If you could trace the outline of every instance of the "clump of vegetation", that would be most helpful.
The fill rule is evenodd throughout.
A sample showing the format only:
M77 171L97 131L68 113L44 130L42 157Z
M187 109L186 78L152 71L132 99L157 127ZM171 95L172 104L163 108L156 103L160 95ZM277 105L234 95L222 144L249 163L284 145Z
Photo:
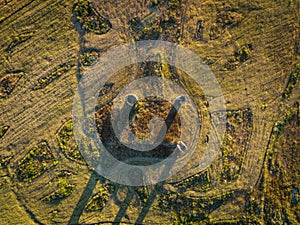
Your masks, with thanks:
M146 186L139 186L141 187L137 187L136 190L137 196L138 194L139 201L143 203L143 204L147 202L149 195L149 194L148 190Z
M226 131L223 142L221 147L223 168L221 174L221 178L223 182L233 181L237 179L239 175L241 169L245 154L246 148L250 139L253 125L252 120L252 114L250 109L243 109L245 110L229 111L227 115L228 117L228 121L226 125Z
M66 157L71 160L80 161L82 162L83 160L75 140L73 133L73 121L70 119L61 127L56 136L58 141L60 150L61 150Z
M209 37L210 35L210 40L214 40L218 38L222 32L221 28L217 23L213 23L210 28Z
M101 211L105 206L110 197L110 193L112 192L113 188L114 187L110 184L106 184L102 186L101 186L98 192L92 197L88 203L85 208L85 210L89 212L96 211Z
M221 70L229 70L233 71L234 70L238 67L239 63L236 59L237 58L230 57L227 62L223 65L223 69Z
M80 22L83 29L97 34L104 34L108 32L111 28L112 26L109 20L106 19L98 13L92 3L86 0L79 0L75 7L75 15L78 21Z
M139 100L134 106L132 112L130 116L131 120L130 122L130 126L132 130L138 137L142 139L144 138L148 138L150 134L149 125L151 119L158 115L162 118L166 119L170 111L172 106L169 102L161 100L161 99L153 97L149 97L144 100ZM165 136L164 143L174 144L179 142L180 132L180 118L176 115L173 122Z
M226 9L222 9L218 10L216 20L211 26L209 36L210 36L210 40L214 40L219 38L226 28L232 28L238 25L243 19L244 18L242 14L234 11L232 9L224 8Z
M178 188L178 190L185 191L188 189L191 189L199 191L208 190L211 186L211 182L208 171L204 171L196 174L179 182L175 184L174 183L174 187Z
M287 110L283 116L281 116L280 120L275 123L273 129L273 135L272 140L274 140L278 137L275 137L280 134L283 130L287 123L288 124L293 118L294 114L289 110Z
M145 27L140 33L138 38L137 36L137 40L148 40L148 39L152 40L156 40L158 39L160 35L162 30L160 26L156 24L155 26L154 24L150 27Z
M294 51L296 55L300 55L300 42L299 38L300 39L298 34L298 38L295 40L295 44Z
M9 126L0 126L0 138L2 138L5 134L9 128Z
M166 0L152 0L150 6L150 7L154 7L161 6L161 5L165 4Z
M0 17L0 24L7 18L5 17Z
M62 76L62 75L66 73L71 69L73 65L67 64L68 63L64 63L60 65L51 72L45 76L39 78L35 88L37 91L37 89L41 89L45 87L49 84L53 82L55 80Z
M228 10L221 10L217 15L217 21L216 21L222 28L229 27L233 27L237 25L242 21L243 17L243 15L237 12L232 11Z
M290 76L286 87L282 95L283 98L286 99L290 97L295 86L298 82L299 81L300 73L300 61L296 66L295 70L294 70Z
M204 59L203 57L203 63L205 63L207 65L211 65L215 63L215 60L209 57L205 57Z
M150 97L140 100L134 105L132 110L129 116L130 121L129 125L132 131L135 135L141 139L148 138L151 133L149 128L150 120L158 116L165 120L167 117L173 106L168 102L156 97ZM130 149L125 147L117 138L114 134L110 119L110 115L112 102L110 102L97 110L96 117L97 130L104 144L113 156L121 160L125 160L130 159L137 156L136 151ZM164 158L172 153L174 148L179 141L180 133L180 117L176 114L174 119L169 128L164 138L163 142L152 151L142 153L142 157L150 157L156 159L160 159Z
M265 104L263 104L261 105L261 109L264 111L267 109L268 105L266 102Z
M234 56L229 58L227 62L223 65L223 70L231 70L231 71L236 69L241 63L243 63L248 60L251 56L251 52L253 49L253 48L252 44L247 44L242 47L234 52Z
M240 62L244 62L249 59L251 55L252 46L253 45L249 44L242 47L242 48L235 52L236 61L237 59Z
M85 66L89 66L93 64L98 58L99 57L99 53L97 51L93 50L85 52L83 55L81 55L80 61L81 65Z
M170 0L168 3L169 7L172 9L176 8L177 7L178 7L181 2L181 0Z
M52 202L54 201L58 201L70 196L73 193L75 186L74 184L70 184L67 180L67 178L63 176L59 176L61 177L58 177L58 189L49 195L43 198L42 200L44 201L48 201Z
M130 30L135 32L137 33L144 29L144 25L139 17L135 17L131 19L131 21L130 19L128 23L130 27Z
M162 33L167 37L169 41L177 42L181 40L182 32L180 24L181 21L179 16L177 16L181 13L180 4L183 2L180 0L176 0L168 1L162 0L164 1L153 1L149 6L150 8L155 7L163 7L159 9L164 11L163 15L157 17L152 15L147 16L142 19L136 17L130 20L128 23L133 36L134 36L134 40L144 40L148 39L153 40L157 40Z
M267 152L263 176L262 183L264 203L263 206L265 224L297 224L300 222L299 211L300 213L299 194L300 176L299 171L300 147L299 142L300 144L299 108L299 103L297 103L281 118L280 122L277 122L274 127L270 145Z
M22 76L22 74L10 74L6 75L0 79L0 98L6 98L11 94L15 87L18 82Z
M22 161L18 163L17 174L18 179L22 181L30 181L38 177L44 173L47 170L54 166L58 163L55 159L47 142L43 140L35 147L29 151Z
M231 191L222 195L216 196L209 198L202 198L187 196L184 192L172 190L170 191L162 190L160 195L159 202L159 207L164 211L170 211L174 212L173 219L173 224L198 224L199 221L203 221L208 220L208 215L213 209L217 208L230 198L232 195Z
M4 167L8 167L6 166L10 163L10 159L11 160L13 156L0 156L0 166Z
M197 26L195 38L200 41L204 41L203 37L204 33L204 20L200 19L202 20L198 20L197 22Z
M15 47L26 41L30 39L34 34L33 32L26 32L28 33L23 33L19 35L14 36L13 35L11 39L12 39L9 45L6 50L8 51L12 51Z

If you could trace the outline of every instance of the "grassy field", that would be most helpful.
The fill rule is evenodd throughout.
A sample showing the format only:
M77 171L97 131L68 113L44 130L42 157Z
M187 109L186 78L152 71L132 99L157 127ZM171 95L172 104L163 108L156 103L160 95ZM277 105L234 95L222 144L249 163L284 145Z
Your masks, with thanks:
M293 0L280 1L264 0L247 1L179 0L112 1L0 0L0 161L1 165L0 190L0 224L69 224L109 224L116 223L132 224L136 222L146 224L300 224L299 205L300 185L299 180L300 84L300 12L299 1ZM210 167L200 173L197 167L209 133L210 116L207 110L209 105L198 86L181 71L164 64L135 65L121 70L111 79L100 93L97 116L108 116L103 113L120 90L134 78L152 74L169 78L184 86L195 102L200 111L202 126L198 146L188 165L188 173L178 173L177 178L186 178L181 180L169 179L154 190L153 186L133 188L115 184L95 175L91 167L84 162L73 136L72 103L78 81L93 64L109 50L120 45L147 39L163 40L180 44L196 53L210 68L220 83L227 107L227 128L221 150ZM143 108L143 101L138 109L143 113L147 113Z

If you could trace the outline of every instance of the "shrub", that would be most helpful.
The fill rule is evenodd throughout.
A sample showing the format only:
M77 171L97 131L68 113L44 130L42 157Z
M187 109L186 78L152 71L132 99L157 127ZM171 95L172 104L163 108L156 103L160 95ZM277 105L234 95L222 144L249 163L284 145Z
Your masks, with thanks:
M0 138L2 138L5 134L9 128L9 126L0 126Z
M243 62L244 62L250 58L251 54L251 50L250 46L252 45L246 45L248 46L244 46L236 52L235 51L235 56L238 61Z
M89 52L85 52L82 56L81 54L81 58L80 61L81 65L85 66L89 66L93 64L98 58L99 56L98 52L94 51L87 51Z

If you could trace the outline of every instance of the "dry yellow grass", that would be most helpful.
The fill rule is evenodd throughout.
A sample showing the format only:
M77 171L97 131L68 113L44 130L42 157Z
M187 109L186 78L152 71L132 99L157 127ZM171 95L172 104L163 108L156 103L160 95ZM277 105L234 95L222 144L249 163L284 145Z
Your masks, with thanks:
M163 187L163 193L174 203L163 211L159 208L161 203L158 195L146 217L145 224L168 224L175 221L183 223L184 217L207 222L215 222L228 220L237 221L266 221L262 215L247 214L249 208L240 206L252 199L249 190L258 188L257 181L260 177L267 149L270 145L270 138L274 125L297 100L299 96L299 82L295 86L289 99L282 99L282 94L286 88L289 77L299 61L299 2L294 0L286 1L242 1L183 0L176 6L176 0L171 0L169 8L161 4L162 16L153 11L152 1L92 1L97 11L111 22L112 29L101 35L83 31L73 16L74 1L44 0L9 0L0 2L0 81L7 76L18 76L18 79L12 79L13 88L9 96L0 99L0 125L10 127L0 140L0 156L10 160L1 163L4 177L1 178L0 199L0 224L35 224L31 217L43 224L67 224L91 174L87 166L68 159L59 149L59 144L56 137L59 130L71 117L72 102L77 83L77 78L89 67L82 67L79 63L85 50L94 50L101 55L114 47L153 35L151 32L158 32L158 39L172 41L191 49L207 62L221 85L227 108L233 111L250 108L253 115L253 126L250 139L237 182L221 183L219 163L215 162L206 172L209 180L202 188L176 186L172 184ZM19 182L16 178L16 168L31 148L45 138L59 164L31 182ZM112 197L106 204L103 211L84 212L80 221L86 223L105 221L112 221L119 209L119 205ZM74 190L71 195L53 204L41 200L46 196L56 191L61 184L61 180L54 178L63 170L73 171L67 179L69 185L74 185ZM123 76L121 80L114 76L111 81L117 84L98 102L104 104L110 101L130 80ZM198 106L203 106L200 92L193 82L177 71L181 76L179 80L193 95ZM131 203L127 213L130 220L122 217L122 222L134 222L141 210L141 202L137 194ZM50 76L64 63L73 66L59 77L52 77L42 89L35 88L41 79ZM133 17L139 17L146 27L141 33L133 32L129 22ZM196 155L189 165L191 176L196 169L198 159ZM201 41L196 34L200 20L203 22ZM137 68L126 68L119 73L138 73ZM209 130L203 129L199 141L203 143ZM116 195L124 199L125 188L121 189ZM0 86L0 97L6 91ZM192 183L196 178L192 177L185 182ZM186 201L189 205L184 208L182 204ZM168 23L172 19L174 23L171 27ZM270 193L279 191L269 188ZM206 115L204 122L208 123L208 115ZM259 202L260 207L264 207L264 202ZM242 141L249 138L241 136ZM222 207L217 207L222 200ZM287 154L283 157L293 157ZM175 205L182 205L180 209ZM195 219L194 214L200 217Z

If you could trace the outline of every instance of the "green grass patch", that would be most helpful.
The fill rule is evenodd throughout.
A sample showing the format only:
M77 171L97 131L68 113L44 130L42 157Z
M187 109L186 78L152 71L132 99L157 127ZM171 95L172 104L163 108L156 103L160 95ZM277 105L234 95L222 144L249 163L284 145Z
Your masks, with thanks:
M113 188L114 187L110 184L105 184L99 188L99 191L93 196L91 198L85 208L85 211L89 212L96 211L101 211L105 206L107 202L110 198L110 193L112 192Z
M47 142L43 140L35 147L30 150L21 162L18 163L17 174L18 179L21 181L30 181L40 176L46 171L52 167L58 164L58 163L55 159Z
M70 196L73 192L75 188L75 185L69 183L66 177L63 176L61 177L62 176L58 177L58 189L52 193L48 195L42 199L43 201L54 202L59 201Z
M58 140L59 146L60 149L67 158L74 161L78 161L83 162L83 159L81 155L74 137L73 132L73 123L72 119L70 119L61 127L56 136L57 140Z
M45 76L39 78L37 83L34 89L36 90L41 89L45 87L51 83L56 80L64 74L66 73L71 69L73 65L67 64L68 63L64 63L60 65L51 72Z

